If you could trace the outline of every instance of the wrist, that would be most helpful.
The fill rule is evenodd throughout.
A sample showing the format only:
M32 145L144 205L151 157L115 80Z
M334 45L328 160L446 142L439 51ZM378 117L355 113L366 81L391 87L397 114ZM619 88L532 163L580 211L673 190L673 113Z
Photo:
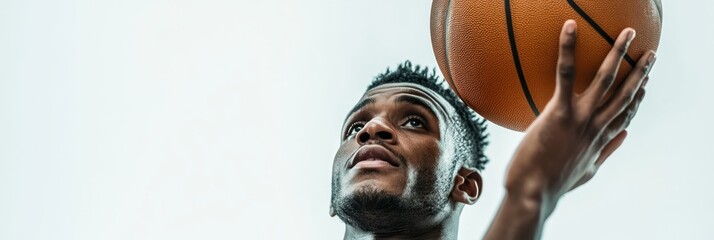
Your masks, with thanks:
M511 195L510 193L506 193L503 203L506 207L507 206L520 216L528 218L532 217L536 218L540 218L540 216L543 211L543 205L544 201L542 199L533 197L527 197L520 195Z
M510 173L506 179L505 186L506 193L508 194L508 197L521 199L531 201L539 202L543 202L546 198L547 186L546 179L542 177L536 175L531 172L531 174L515 174L515 175L519 177L512 177Z
M542 202L536 199L512 196L507 193L502 202L493 224L486 235L485 239L489 240L514 239L539 239L544 223L545 219L542 215Z
M507 181L506 188L506 195L504 199L504 203L512 206L517 209L523 214L527 216L533 215L538 217L539 219L544 220L550 215L557 204L559 197L549 192L547 185L544 181L536 179L529 179L531 180L515 182Z

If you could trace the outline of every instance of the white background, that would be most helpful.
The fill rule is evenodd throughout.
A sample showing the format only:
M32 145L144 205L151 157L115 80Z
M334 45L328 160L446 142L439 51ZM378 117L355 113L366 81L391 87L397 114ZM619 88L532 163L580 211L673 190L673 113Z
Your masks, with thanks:
M430 2L407 0L373 1L173 1L165 0L101 1L1 0L0 5L0 239L341 239L345 227L339 219L328 217L331 162L338 145L341 120L375 75L407 59L419 64L435 66L428 30ZM664 24L658 59L648 87L648 93L623 147L610 158L593 181L565 197L547 223L543 239L714 239L712 177L714 166L712 131L714 81L710 76L714 54L713 2L702 0L664 1ZM461 239L479 239L485 231L503 194L501 189L506 163L522 135L490 124L491 143L487 153L492 159L485 172L485 194L477 205L464 209L459 232Z

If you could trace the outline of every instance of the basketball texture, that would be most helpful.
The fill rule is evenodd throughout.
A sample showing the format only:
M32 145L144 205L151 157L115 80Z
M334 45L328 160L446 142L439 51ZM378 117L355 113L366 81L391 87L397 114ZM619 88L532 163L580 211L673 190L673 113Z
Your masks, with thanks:
M620 67L617 78L608 95L616 88L635 65L638 59L649 50L656 50L659 43L662 13L660 0L526 0L433 0L431 16L431 37L433 49L440 69L447 81L460 98L482 116L495 124L518 131L524 131L538 115L552 96L555 88L556 70L560 30L566 20L573 19L578 23L575 57L576 74L575 91L580 94L587 88L621 31L628 26L636 30L636 37L631 44Z

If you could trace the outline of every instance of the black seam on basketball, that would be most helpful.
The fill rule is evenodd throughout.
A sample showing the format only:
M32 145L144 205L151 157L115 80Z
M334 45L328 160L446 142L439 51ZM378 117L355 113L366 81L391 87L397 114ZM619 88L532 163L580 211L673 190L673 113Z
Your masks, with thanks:
M568 4L583 18L587 21L590 26L600 34L602 38L604 38L612 47L616 41L612 37L607 34L590 16L575 3L575 0L567 0ZM632 58L626 52L624 58L633 68L636 64L636 61Z
M449 54L448 53L449 45L448 47L449 31L450 25L448 24L450 16L451 4L451 0L447 0L444 21L444 55L446 72L445 74L447 75L449 80L455 85L455 82L451 74ZM461 96L457 90L455 86L451 89L458 95L456 96Z
M536 117L540 114L538 109L534 102L529 90L527 84L520 62L513 28L511 12L510 5L510 0L505 0L505 12L507 24L507 28L509 36L509 40L514 62L519 78L520 83L524 94L529 105L534 113Z

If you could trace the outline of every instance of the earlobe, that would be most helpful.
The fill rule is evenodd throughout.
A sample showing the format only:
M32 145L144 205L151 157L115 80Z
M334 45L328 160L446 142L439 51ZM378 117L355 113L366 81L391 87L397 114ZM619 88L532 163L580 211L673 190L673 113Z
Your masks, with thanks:
M330 206L329 213L330 217L334 217L336 214L335 210L333 206Z
M451 196L453 200L459 202L470 205L474 204L480 196L482 187L482 179L479 171L476 169L466 167L462 167L458 172L454 180L454 186L452 190Z

